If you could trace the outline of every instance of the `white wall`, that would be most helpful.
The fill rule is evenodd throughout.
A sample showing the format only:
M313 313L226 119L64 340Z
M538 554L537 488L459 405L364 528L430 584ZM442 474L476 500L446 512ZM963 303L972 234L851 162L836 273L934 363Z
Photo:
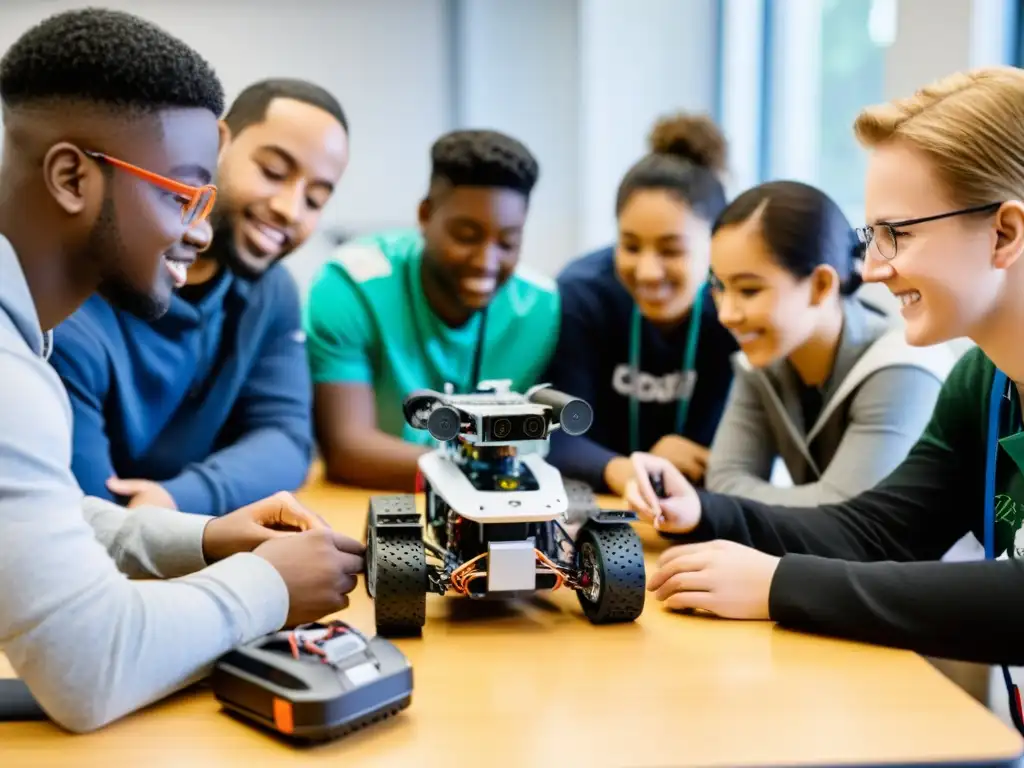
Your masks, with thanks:
M588 249L608 243L615 235L614 202L616 188L623 174L646 150L646 137L654 121L662 114L679 111L696 111L714 115L717 99L716 73L718 62L717 0L583 0L580 5L580 132L578 145L580 156L578 240L581 248Z
M352 121L351 168L325 215L325 225L357 231L413 223L416 205L427 181L429 144L453 127L492 127L518 135L537 155L542 167L524 247L524 261L552 275L583 250L609 242L614 235L613 195L622 173L644 152L646 135L657 116L681 109L717 113L730 144L731 174L727 184L733 193L761 180L764 168L786 176L813 178L818 129L816 100L822 88L815 67L821 52L818 24L823 0L293 0L286 4L271 0L135 0L104 0L108 7L133 9L194 45L215 65L231 98L246 84L269 75L303 76L327 87L339 97ZM1006 19L1013 0L876 0L883 19L887 8L895 12L895 38L885 53L885 97L904 94L929 79L968 66L1005 60L1013 29ZM6 48L27 26L56 11L92 4L96 0L4 0L0 6L0 49ZM323 234L289 260L304 285L327 253ZM771 76L766 83L763 51L766 30L774 29ZM768 118L775 126L766 145L762 128ZM773 98L772 109L764 109L764 84Z
M524 260L552 274L584 250L606 244L614 237L614 193L623 173L644 153L646 135L658 115L679 110L714 111L716 96L714 73L717 57L716 0L585 0L457 0L457 116L462 124L491 126L509 131L525 141L540 159L541 175L524 243Z
M26 28L47 16L68 9L93 5L130 11L151 20L192 45L211 62L224 83L229 102L246 85L271 75L307 78L332 91L342 104L351 123L351 158L349 170L324 215L324 226L360 229L415 223L416 206L427 182L429 143L454 126L448 0L291 0L288 4L269 0L52 0L2 0L0 7L0 50L5 50ZM298 278L304 285L326 255L326 236L322 233L289 260Z
M523 244L523 261L548 273L577 251L577 236L579 163L576 148L581 127L577 96L580 80L578 3L541 0L492 1L459 0L455 3L456 121L461 125L502 130L523 141L540 162L540 177L533 196Z
M429 146L440 133L455 127L492 127L517 135L537 154L542 167L524 246L524 262L551 274L584 249L606 243L614 235L613 197L620 175L643 152L646 134L658 114L685 108L711 112L716 98L717 0L511 0L297 0L286 5L268 0L176 0L105 0L108 7L130 9L182 37L210 59L224 81L230 98L255 79L273 75L302 76L324 85L339 97L352 121L352 166L325 215L325 225L358 231L414 222L416 204L425 188ZM27 26L56 11L92 4L90 0L5 0L0 8L0 48L6 48ZM320 236L289 260L304 285L326 255L326 237Z
M924 83L961 69L986 65L1008 63L1015 37L1013 3L1006 0L899 0L896 42L888 50L886 65L886 96L890 98L907 95Z

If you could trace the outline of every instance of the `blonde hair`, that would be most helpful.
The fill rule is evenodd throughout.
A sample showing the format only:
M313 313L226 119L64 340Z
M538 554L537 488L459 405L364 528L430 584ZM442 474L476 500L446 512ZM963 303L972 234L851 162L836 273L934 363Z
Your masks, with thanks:
M949 197L958 205L970 207L1024 197L1024 71L1009 66L997 66L956 73L925 86L911 96L863 109L854 122L855 135L862 146L872 148L893 141L905 142L929 158Z

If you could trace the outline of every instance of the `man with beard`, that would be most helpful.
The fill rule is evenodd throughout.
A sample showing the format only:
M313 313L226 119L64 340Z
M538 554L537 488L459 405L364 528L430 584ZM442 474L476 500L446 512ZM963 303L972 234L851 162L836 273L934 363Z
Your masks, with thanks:
M240 94L221 123L228 142L218 162L219 193L210 223L193 228L170 257L182 265L173 270L180 287L164 317L148 323L96 295L56 330L52 362L70 393L74 412L73 470L84 492L134 506L156 505L204 515L220 515L280 490L295 490L307 476L312 454L310 386L296 285L280 260L309 238L348 163L348 123L340 105L328 92L304 80L276 79L255 83Z
M53 721L73 731L92 731L199 679L229 649L290 625L311 621L343 608L364 564L361 544L334 532L283 493L216 519L151 507L128 510L104 500L84 497L71 471L72 411L59 377L47 363L52 330L98 290L118 309L133 308L152 320L167 310L183 253L170 251L191 225L203 222L217 193L210 183L217 161L223 90L213 70L195 51L157 27L127 13L85 8L49 17L17 39L0 60L0 97L3 103L3 147L0 176L0 450L0 646L19 679L0 681L0 704L24 698L25 688Z
M460 391L471 391L482 380L508 379L518 391L533 385L545 366L558 336L559 298L553 282L517 266L530 196L539 174L536 159L519 141L494 131L457 131L441 137L433 146L430 187L418 210L420 231L391 232L358 239L340 247L319 275L311 291L307 313L307 344L315 388L315 423L329 478L335 481L375 488L410 489L415 485L418 457L431 446L428 432L412 430L403 419L403 398L417 388L441 390L450 384Z

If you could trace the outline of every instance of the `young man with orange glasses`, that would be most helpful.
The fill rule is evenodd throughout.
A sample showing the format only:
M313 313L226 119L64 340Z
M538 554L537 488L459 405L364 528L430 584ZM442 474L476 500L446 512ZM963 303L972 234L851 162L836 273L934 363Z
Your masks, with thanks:
M47 362L51 331L99 289L113 308L134 308L153 321L166 310L181 270L168 262L191 257L177 246L189 227L202 228L215 192L209 185L219 152L218 117L223 109L223 90L211 67L191 48L154 26L126 13L86 8L52 16L21 36L0 59L0 97L3 103L3 151L0 157L0 446L0 649L20 679L0 681L0 711L12 692L21 701L27 689L52 720L73 731L93 730L197 680L225 651L285 626L310 621L344 608L364 564L361 543L335 533L286 494L279 494L215 519L152 507L128 510L104 500L84 497L71 472L72 410L60 379ZM284 521L291 531L271 530Z
M296 284L280 261L312 234L348 163L347 120L338 102L325 90L304 81L279 79L259 82L242 91L221 123L228 142L218 166L219 193L209 221L193 228L185 240L166 255L178 290L161 319L142 319L96 295L56 330L53 363L70 393L74 414L73 471L85 492L133 506L151 504L207 515L220 515L280 490L294 490L304 482L312 459L311 392ZM214 200L206 186L195 196L186 188L173 191L191 211L206 210Z

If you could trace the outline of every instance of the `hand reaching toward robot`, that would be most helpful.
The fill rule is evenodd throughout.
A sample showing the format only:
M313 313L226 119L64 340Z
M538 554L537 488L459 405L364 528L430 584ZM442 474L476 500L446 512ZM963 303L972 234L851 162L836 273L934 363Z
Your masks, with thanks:
M666 607L676 610L701 610L724 618L745 619L769 619L769 592L779 558L730 541L716 540L672 547L662 554L647 587ZM633 511L660 531L672 533L689 533L698 525L701 514L700 498L681 472L668 459L643 453L634 453L631 458L634 464L634 478L627 487L626 498Z
M687 533L694 529L700 520L701 509L700 500L692 486L670 460L638 451L631 456L634 468L634 477L627 483L625 498L631 509L643 520L659 531L667 533ZM652 483L652 477L659 478L665 495L660 498Z

